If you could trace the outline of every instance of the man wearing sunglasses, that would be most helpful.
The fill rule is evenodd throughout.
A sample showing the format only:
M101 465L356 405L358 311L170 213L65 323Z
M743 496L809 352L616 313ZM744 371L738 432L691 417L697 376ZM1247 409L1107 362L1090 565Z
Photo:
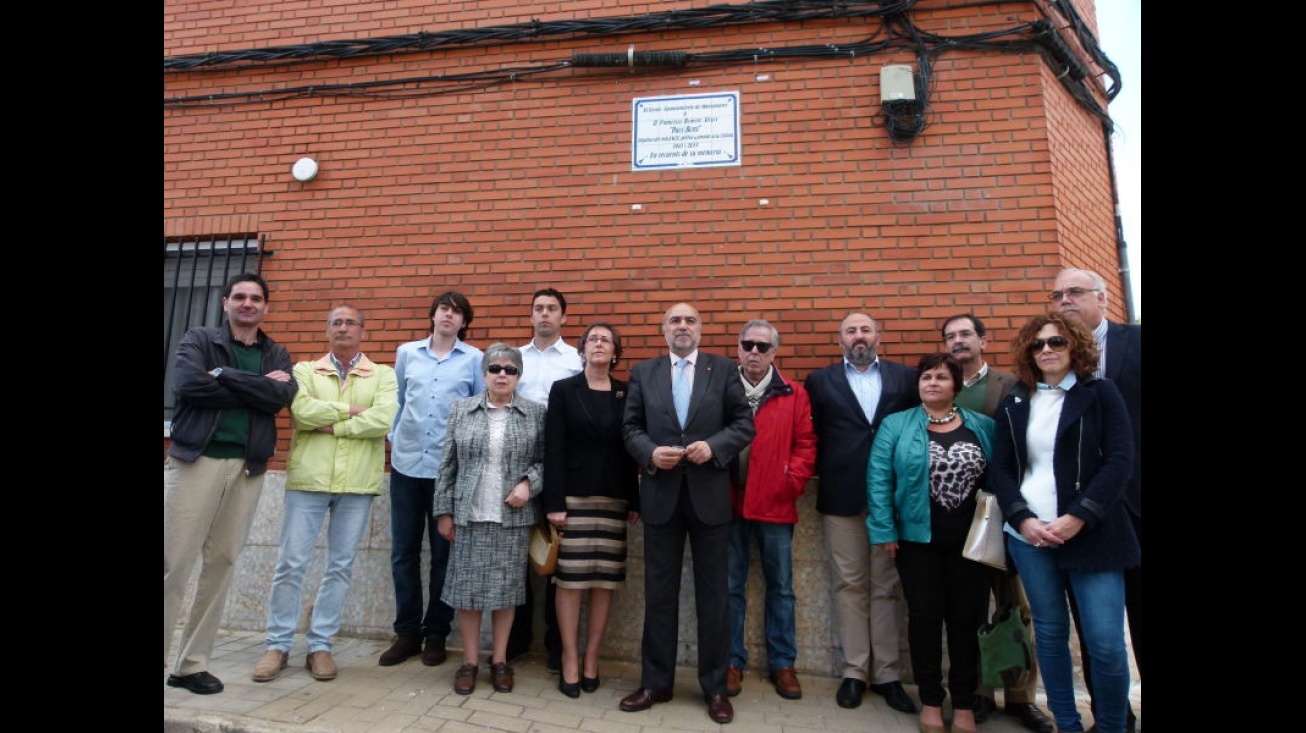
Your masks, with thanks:
M679 597L685 541L689 540L692 555L697 618L698 680L711 720L722 725L733 720L733 707L725 691L730 648L729 585L726 565L732 512L729 466L755 435L752 414L734 364L729 358L699 351L703 326L697 308L681 302L666 311L661 326L671 354L645 360L632 368L622 430L626 450L643 470L639 490L644 531L645 605L640 688L620 700L620 710L636 713L672 699L679 644Z
M1134 444L1133 471L1125 492L1125 499L1140 547L1142 543L1141 516L1142 503L1141 492L1141 403L1141 326L1111 322L1105 317L1107 305L1107 287L1103 278L1095 272L1083 269L1068 268L1058 272L1049 299L1055 309L1079 319L1092 330L1100 352L1098 376L1112 379L1124 398L1132 425ZM1142 571L1140 565L1125 571L1125 596L1130 640L1136 665L1141 675L1143 613L1142 608ZM1136 724L1135 712L1128 710L1128 730L1132 733ZM1089 660L1084 660L1084 678L1089 679Z
M393 666L420 654L423 665L436 666L446 660L446 639L452 628L454 609L440 599L449 560L450 545L439 533L431 510L450 410L455 401L486 391L481 365L483 351L463 341L475 313L464 294L450 290L435 297L427 314L433 327L430 337L400 345L394 365L399 388L399 408L391 434L391 557L396 606L393 644L379 656L380 666ZM424 603L421 573L423 536L430 542L430 564Z
M753 414L756 434L749 446L742 450L732 469L734 517L731 522L728 562L731 627L731 658L727 673L727 695L738 695L748 660L744 631L752 540L757 542L764 582L764 632L768 677L780 697L799 700L803 694L795 670L797 650L792 551L793 533L799 516L796 505L815 469L816 441L808 395L801 385L784 379L773 363L781 340L777 329L766 320L751 320L741 328L739 346L739 378Z
M903 713L914 714L917 708L900 683L899 658L905 651L905 630L900 622L902 593L895 561L882 546L872 547L865 522L867 515L867 472L873 439L884 416L919 405L916 369L877 357L879 326L867 313L855 312L842 319L837 336L845 358L810 374L805 384L810 397L818 443L818 485L817 510L821 513L834 587L835 618L842 646L841 681L835 700L843 708L858 708L867 688L882 696L890 707Z

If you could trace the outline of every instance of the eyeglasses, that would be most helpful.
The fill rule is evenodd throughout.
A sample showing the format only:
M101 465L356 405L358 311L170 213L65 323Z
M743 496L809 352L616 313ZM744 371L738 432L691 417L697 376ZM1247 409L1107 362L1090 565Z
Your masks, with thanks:
M338 328L342 326L353 327L359 327L363 325L360 321L352 320L344 320L339 319L329 322L330 326Z
M613 343L612 339L608 337L600 335L590 335L584 340L588 343L595 344L605 343L609 344Z
M517 376L520 372L519 368L514 365L507 365L491 364L486 367L486 370L491 374L505 373L510 376Z
M1030 352L1035 353L1042 352L1045 346L1051 347L1053 351L1063 351L1067 349L1069 345L1069 341L1064 337L1056 336L1046 340L1038 339L1032 341L1029 346Z
M773 344L768 342L762 342L747 340L742 340L739 342L742 351L749 352L756 348L759 353L765 354L772 348Z
M1093 288L1071 287L1064 291L1055 290L1049 293L1049 301L1061 301L1063 297L1069 295L1072 299L1077 298L1087 293L1096 293L1101 291L1099 289Z

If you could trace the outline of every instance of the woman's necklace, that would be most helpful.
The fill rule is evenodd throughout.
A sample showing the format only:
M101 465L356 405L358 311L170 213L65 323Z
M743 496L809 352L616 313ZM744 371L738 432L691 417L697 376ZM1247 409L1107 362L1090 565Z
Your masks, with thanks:
M957 416L957 409L955 405L953 405L947 414L942 417L937 418L930 415L928 410L926 409L927 419L930 424L945 424L954 420Z

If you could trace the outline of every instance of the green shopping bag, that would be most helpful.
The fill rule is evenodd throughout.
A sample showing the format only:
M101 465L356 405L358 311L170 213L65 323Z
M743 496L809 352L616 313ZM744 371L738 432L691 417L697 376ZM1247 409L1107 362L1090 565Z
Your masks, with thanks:
M990 622L982 625L978 632L980 652L980 675L982 683L996 687L1015 687L1026 681L1033 665L1033 652L1029 632L1015 606L1003 606L995 611Z

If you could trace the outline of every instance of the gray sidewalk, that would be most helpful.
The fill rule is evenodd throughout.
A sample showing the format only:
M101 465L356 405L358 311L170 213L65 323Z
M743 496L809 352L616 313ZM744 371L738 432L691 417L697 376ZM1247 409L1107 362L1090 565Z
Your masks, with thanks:
M305 652L301 638L292 650L288 667L274 682L254 683L249 675L265 649L263 632L223 631L219 636L210 671L225 683L224 693L200 696L164 685L164 732L171 733L361 733L505 731L509 733L561 733L565 731L590 731L594 733L660 733L664 731L725 731L729 733L811 733L817 731L846 731L850 733L915 733L917 717L896 712L870 692L859 709L841 709L834 701L839 679L800 674L804 698L794 701L781 699L755 669L747 671L742 694L732 699L736 718L726 727L710 721L697 686L695 669L679 669L673 701L636 714L619 711L618 700L639 686L639 661L603 661L600 690L573 700L556 690L558 677L547 672L542 656L529 656L515 662L515 690L511 693L495 693L488 680L488 665L483 662L476 692L466 697L452 691L452 681L461 653L451 648L448 662L436 667L424 667L416 657L391 668L376 663L389 641L337 638L333 654L341 670L336 680L315 682L304 667ZM1020 733L1024 730L1016 721L999 713L979 727L985 733ZM1131 697L1141 725L1141 686L1136 673ZM1081 709L1088 724L1086 697L1081 695ZM908 692L916 699L915 686L907 685Z

